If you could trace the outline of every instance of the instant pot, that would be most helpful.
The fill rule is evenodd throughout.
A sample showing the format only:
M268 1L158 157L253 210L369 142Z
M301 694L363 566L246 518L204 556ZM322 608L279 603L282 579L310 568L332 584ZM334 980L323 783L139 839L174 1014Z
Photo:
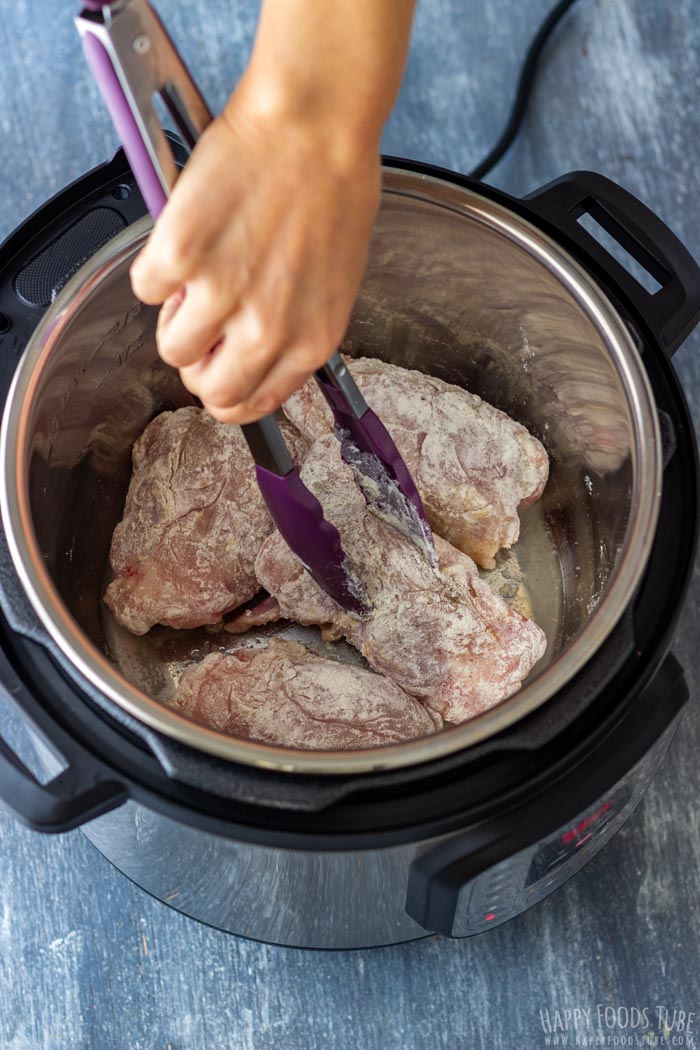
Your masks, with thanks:
M156 629L140 640L117 628L102 601L111 535L124 507L133 441L155 414L193 402L177 377L156 355L154 311L133 299L128 268L147 235L150 221L122 152L55 197L12 234L0 250L0 380L5 403L0 468L3 537L0 549L0 682L28 726L47 777L42 784L0 740L0 796L6 808L36 831L61 832L80 826L96 847L137 884L179 911L224 930L277 944L323 948L356 948L404 941L436 933L459 938L494 928L541 900L591 859L633 812L668 747L688 697L684 672L669 648L694 563L698 514L698 474L694 431L670 358L700 318L700 269L669 229L629 193L597 174L572 172L520 201L453 172L387 157L382 200L365 277L343 348L348 354L377 356L464 385L524 423L548 448L552 474L542 501L522 513L522 537L507 563L519 573L535 618L548 635L547 653L517 694L471 721L422 740L356 752L297 751L237 740L187 720L164 703L182 666L213 647L247 643L231 636ZM651 292L581 224L588 215L655 280ZM315 631L281 625L265 629L293 633L315 645Z

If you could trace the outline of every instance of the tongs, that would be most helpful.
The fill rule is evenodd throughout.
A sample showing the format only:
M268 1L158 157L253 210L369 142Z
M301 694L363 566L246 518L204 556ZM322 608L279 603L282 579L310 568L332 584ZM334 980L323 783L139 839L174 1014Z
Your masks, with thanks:
M180 173L154 104L154 95L159 94L190 152L213 117L200 92L153 7L145 0L83 0L83 10L75 21L88 62L112 118L147 207L154 220L159 216ZM431 531L414 481L386 428L366 403L341 356L336 352L327 364L316 371L315 378L332 411L343 459L350 467L370 509L410 538L433 566L437 561ZM301 481L274 415L241 427L256 464L258 485L279 532L316 582L341 606L361 616L368 611L366 591L343 549L337 529L325 519L320 503Z

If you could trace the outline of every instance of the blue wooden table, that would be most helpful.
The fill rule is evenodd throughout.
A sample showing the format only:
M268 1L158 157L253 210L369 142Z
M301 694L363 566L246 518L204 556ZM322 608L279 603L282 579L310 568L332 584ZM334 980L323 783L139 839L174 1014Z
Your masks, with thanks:
M186 919L145 895L109 866L78 833L43 839L0 815L0 1050L416 1050L539 1049L558 1018L583 1038L633 1036L625 1010L648 1008L655 1032L668 1035L673 1010L695 1013L685 1045L700 1045L700 805L700 708L694 703L651 791L626 828L589 867L542 905L503 927L465 943L432 939L403 947L342 954L299 952L240 941ZM525 193L568 169L591 168L612 176L643 199L700 255L700 24L697 0L580 0L550 42L523 134L491 179L512 193ZM386 132L385 151L466 170L489 148L506 115L522 50L552 0L421 0L405 87ZM115 137L86 75L71 21L71 0L13 0L0 18L0 238L53 191L115 150ZM220 106L244 67L258 13L253 0L161 0L159 7L213 104ZM697 583L675 647L698 693L700 587ZM700 334L695 333L676 358L698 422L700 418Z

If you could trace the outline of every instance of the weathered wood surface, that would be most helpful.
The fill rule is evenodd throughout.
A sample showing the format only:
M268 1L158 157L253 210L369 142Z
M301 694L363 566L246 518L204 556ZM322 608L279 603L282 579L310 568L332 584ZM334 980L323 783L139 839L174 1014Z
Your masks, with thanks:
M698 755L700 712L694 703L649 796L621 834L584 872L534 910L488 935L462 943L433 940L397 948L345 954L305 953L243 942L191 922L147 897L109 866L78 833L45 839L0 816L0 1050L301 1050L536 1049L545 1045L539 1012L609 1005L700 1011L700 823ZM588 167L610 175L646 200L700 256L700 106L700 14L696 0L581 0L551 42L524 132L492 179L511 192L525 192L567 170ZM0 24L0 237L51 193L114 150L115 137L88 81L70 19L70 0L17 0L4 4ZM552 0L421 0L405 88L386 133L385 150L466 170L490 146L507 110L522 48ZM160 8L213 104L220 105L244 66L258 9L248 0L160 0ZM695 586L675 647L697 692L700 588ZM676 358L696 416L700 420L700 336L696 332ZM579 1036L596 1034L597 1025L580 1022ZM626 1034L614 1025L604 1035Z

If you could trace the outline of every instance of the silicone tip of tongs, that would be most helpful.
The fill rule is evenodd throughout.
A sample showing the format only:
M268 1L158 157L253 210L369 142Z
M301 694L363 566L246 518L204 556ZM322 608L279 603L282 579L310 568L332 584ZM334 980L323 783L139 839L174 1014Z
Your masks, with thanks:
M285 475L280 476L257 465L256 470L257 481L273 520L284 540L321 589L325 591L338 605L359 617L367 616L371 609L364 584L357 574L352 563L345 553L336 527L324 517L322 506L314 494L304 485L294 468Z

